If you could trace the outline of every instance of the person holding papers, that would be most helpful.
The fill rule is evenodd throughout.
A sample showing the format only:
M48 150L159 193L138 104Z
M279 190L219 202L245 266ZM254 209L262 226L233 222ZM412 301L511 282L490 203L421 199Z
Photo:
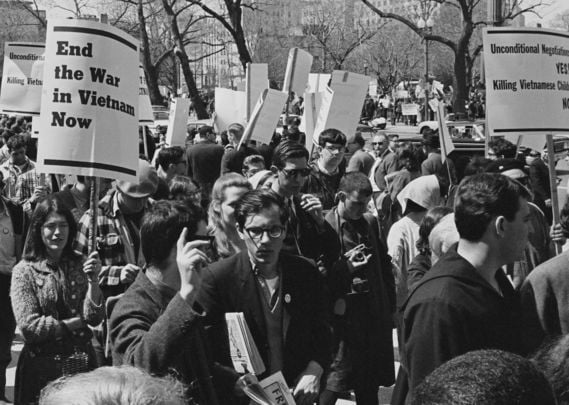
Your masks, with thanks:
M247 249L228 258L210 265L204 270L202 285L196 298L206 312L205 320L217 359L223 364L231 365L229 339L225 319L226 313L239 312L243 314L266 369L259 377L263 378L280 371L293 391L297 404L313 404L319 394L320 382L324 369L331 362L329 323L327 323L320 276L314 264L304 258L281 251L285 237L288 212L281 198L269 190L253 190L245 194L235 205L235 217L239 234L246 244Z

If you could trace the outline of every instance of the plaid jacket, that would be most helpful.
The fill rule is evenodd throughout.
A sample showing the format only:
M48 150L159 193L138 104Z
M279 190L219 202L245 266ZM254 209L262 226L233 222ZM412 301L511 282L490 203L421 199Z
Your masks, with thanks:
M123 266L129 263L136 264L140 266L145 265L142 253L136 254L132 237L117 203L117 193L115 192L100 200L97 218L97 249L103 266L99 275L99 283L101 287L120 286L120 274ZM78 225L78 231L72 248L79 254L87 255L89 244L89 228L92 212L90 208L81 218Z
M26 213L32 214L33 208L29 200L33 193L35 188L40 185L41 181L40 179L41 175L36 171L34 162L28 159L26 164L22 170L12 164L9 160L0 166L0 170L3 172L5 185L3 193L6 197L16 204L21 205ZM52 193L47 176L44 182L48 189L48 193Z

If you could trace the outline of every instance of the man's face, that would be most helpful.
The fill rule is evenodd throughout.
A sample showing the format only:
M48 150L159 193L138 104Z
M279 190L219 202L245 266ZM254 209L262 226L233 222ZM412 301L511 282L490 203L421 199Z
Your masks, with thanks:
M395 151L396 150L399 139L399 137L397 136L392 136L389 140L389 148L393 151Z
M345 218L349 219L354 220L360 219L367 210L368 205L371 199L371 195L367 195L363 193L356 191L352 191L351 193L342 198L342 202L344 205L344 214Z
M244 240L251 260L257 265L273 265L277 263L279 254L282 247L286 232L285 225L281 223L279 207L277 205L273 205L269 208L264 209L260 212L247 217L243 229L238 228L240 237Z
M381 156L388 146L388 141L386 137L382 135L375 135L372 141L372 146L375 153L377 157Z
M345 152L345 145L337 144L326 142L324 146L321 150L320 158L322 159L322 162L325 166L330 167L334 170L338 167L342 160L344 156Z
M26 163L26 154L25 156L26 149L25 147L21 147L10 152L11 160L12 164L18 166L20 166Z
M147 199L148 198L133 198L123 193L119 188L118 193L118 202L120 210L126 215L140 213L144 209Z
M293 158L287 160L284 169L278 169L278 177L279 187L285 192L287 196L298 194L304 183L309 172L308 164L306 158Z
M513 220L512 221L504 220L504 234L502 238L501 249L504 255L503 260L504 263L510 263L520 259L527 244L530 222L530 212L528 202L525 198L519 197L519 208Z
M488 152L487 158L491 160L497 160L498 158L495 152L492 148L489 148L487 154Z

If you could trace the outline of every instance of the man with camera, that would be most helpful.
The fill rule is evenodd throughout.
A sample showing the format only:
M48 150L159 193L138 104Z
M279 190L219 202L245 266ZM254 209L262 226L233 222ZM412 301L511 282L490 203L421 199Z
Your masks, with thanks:
M326 215L326 220L336 231L340 237L341 257L333 266L327 276L327 281L330 294L329 310L331 314L335 346L335 356L326 383L326 390L321 394L320 405L334 404L341 395L354 388L357 403L378 404L378 386L391 386L394 381L394 364L392 338L392 318L395 308L395 288L390 259L379 237L378 221L366 211L372 195L372 186L367 176L360 172L350 172L341 179L338 194L338 204Z
M233 370L216 365L209 369L210 362L207 358L202 336L203 331L200 319L203 315L203 310L196 302L197 293L200 287L202 267L209 261L205 252L209 243L204 237L207 233L205 214L200 207L176 201L159 201L144 216L140 229L141 247L147 262L144 271L139 272L134 282L113 309L109 323L113 360L113 365L132 365L158 376L172 374L188 387L186 397L198 403L208 404L212 403L227 404L237 403L232 394L238 376ZM210 377L213 373L213 384Z

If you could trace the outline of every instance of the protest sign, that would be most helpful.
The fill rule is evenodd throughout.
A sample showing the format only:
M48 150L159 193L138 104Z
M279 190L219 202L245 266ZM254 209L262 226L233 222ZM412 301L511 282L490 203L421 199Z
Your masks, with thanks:
M247 121L245 108L246 104L246 93L243 91L238 91L222 88L215 88L215 114L214 125L218 133L227 129L228 126L233 123L239 123L245 126Z
M331 78L331 74L321 74L309 73L308 85L306 91L308 93L316 93L325 91Z
M435 98L429 100L428 104L431 109L435 112L438 112L439 100ZM444 110L443 113L444 115Z
M247 64L246 79L246 91L247 95L246 110L246 115L248 121L259 98L265 89L269 88L268 75L268 64L251 64Z
M171 103L170 107L169 120L166 136L166 143L170 146L185 146L185 142L187 130L186 130L189 113L190 99L186 98L175 98Z
M402 111L402 115L407 116L419 115L418 114L418 110L419 106L417 104L411 103L407 103L409 104L403 104L401 105Z
M139 90L138 75L133 74L138 68L138 40L110 25L88 20L48 20L45 55L41 115L41 133L38 146L38 170L46 172L115 178L128 181L137 181L138 155L138 96Z
M454 149L454 145L451 138L449 130L446 124L446 121L444 115L444 103L440 102L437 105L437 115L439 132L439 136L441 151L441 157L443 164L448 156ZM452 180L449 174L449 179L452 183Z
M255 107L246 127L240 142L239 147L245 142L252 140L267 144L270 143L277 125L288 95L283 92L271 89L265 89L261 95Z
M569 33L535 28L491 28L484 29L483 35L485 74L486 79L487 119L491 135L503 135L507 133L529 134L544 133L569 133Z
M37 115L40 113L43 78L44 57L45 45L40 43L26 43L10 42L5 44L4 60L0 98L0 111L6 114Z
M325 129L331 127L327 126L328 117L332 108L333 99L334 95L334 91L330 88L326 87L325 91L319 93L320 95L320 106L317 110L316 109L317 113L312 134L313 143L318 145L319 134ZM308 132L307 135L308 138Z
M298 95L303 94L307 85L313 58L311 54L299 48L292 48L289 52L287 67L284 80L283 88L283 92L288 93L293 92Z
M370 97L374 97L378 96L378 85L376 80L373 80L369 82L368 93Z
M139 123L154 123L154 117L153 113L148 89L144 70L141 64L139 67Z
M313 136L316 143L321 132L325 129L334 128L339 130L347 136L351 134L355 133L361 114L362 109L369 82L369 77L346 72L341 72L341 79L338 71L333 71L332 84L331 90L323 93L322 103L316 124ZM334 79L334 75L339 75L335 78Z
M305 133L306 137L305 142L305 147L311 152L313 141L314 131L319 112L321 108L323 92L313 93L304 92L304 105L303 116L299 128L300 131Z

